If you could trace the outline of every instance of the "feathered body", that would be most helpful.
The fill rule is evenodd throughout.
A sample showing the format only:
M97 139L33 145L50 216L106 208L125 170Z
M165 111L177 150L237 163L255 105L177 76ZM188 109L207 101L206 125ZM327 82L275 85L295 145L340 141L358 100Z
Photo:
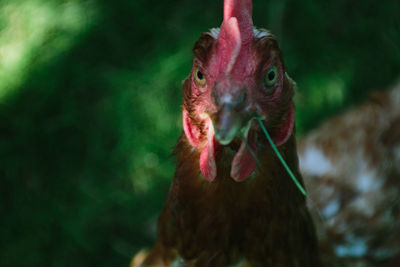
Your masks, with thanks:
M199 152L192 149L183 136L176 146L178 165L166 205L159 221L159 248L154 259L151 254L144 266L150 266L161 262L167 266L178 259L187 264L181 266L230 266L241 263L245 266L317 266L318 253L316 244L314 227L306 207L304 198L299 192L264 139L260 138L258 145L260 149L259 158L261 164L250 179L241 183L235 182L229 174L233 152L226 148L219 151L217 164L220 175L211 184L199 174L198 166ZM297 175L301 177L298 171L294 137L279 149Z
M373 94L369 101L358 107L329 120L319 128L313 131L301 140L299 152L301 169L311 197L315 201L315 206L310 206L313 213L318 230L320 243L327 266L400 266L400 104L400 85L387 92L380 92Z
M183 84L183 121L184 131L175 148L177 160L176 170L165 206L158 224L158 241L143 263L144 266L320 266L314 226L306 206L305 198L295 185L271 148L260 127L253 118L260 117L289 166L301 183L294 134L294 112L292 100L296 84L289 78L276 38L267 31L254 29L251 17L252 1L226 0L224 6L224 20L220 29L213 29L208 33L203 34L193 47L194 57L192 72Z

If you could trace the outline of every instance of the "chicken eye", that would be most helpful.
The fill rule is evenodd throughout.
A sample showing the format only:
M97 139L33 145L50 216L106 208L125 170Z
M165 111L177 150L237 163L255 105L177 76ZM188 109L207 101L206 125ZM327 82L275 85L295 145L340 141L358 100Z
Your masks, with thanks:
M206 85L206 79L204 75L200 70L201 69L197 68L196 67L194 75L195 77L195 81L198 86L202 87Z
M267 88L272 87L274 86L277 81L278 77L277 67L275 66L273 66L273 67L269 69L264 79L264 84Z

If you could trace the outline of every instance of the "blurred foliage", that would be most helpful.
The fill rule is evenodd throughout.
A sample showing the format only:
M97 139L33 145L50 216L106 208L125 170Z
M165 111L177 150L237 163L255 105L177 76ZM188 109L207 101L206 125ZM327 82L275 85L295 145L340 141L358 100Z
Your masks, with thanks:
M140 248L150 246L155 236L155 222L163 204L174 169L174 159L170 155L173 146L181 131L181 82L191 69L191 48L201 32L220 25L222 16L222 1L206 1L102 0L1 0L0 5L0 251L0 266L127 266L131 256ZM363 100L371 90L386 89L398 79L400 68L400 3L395 0L379 3L375 1L257 0L254 4L254 24L272 30L280 42L290 74L298 82L297 107L297 126L300 134L316 126L324 119Z

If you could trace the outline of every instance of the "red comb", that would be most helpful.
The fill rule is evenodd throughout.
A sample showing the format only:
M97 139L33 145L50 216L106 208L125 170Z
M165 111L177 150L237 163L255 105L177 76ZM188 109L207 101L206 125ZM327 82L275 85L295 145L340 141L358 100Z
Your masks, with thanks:
M219 69L227 74L230 73L235 64L240 61L245 62L250 54L250 50L254 35L253 33L252 10L252 0L224 0L224 19L220 29L220 33L218 39L218 49L217 53L219 58Z
M224 21L228 21L231 17L236 17L239 22L239 28L240 26L242 36L245 37L245 36L250 37L249 34L250 32L253 37L252 28L253 30L252 13L252 0L224 0Z

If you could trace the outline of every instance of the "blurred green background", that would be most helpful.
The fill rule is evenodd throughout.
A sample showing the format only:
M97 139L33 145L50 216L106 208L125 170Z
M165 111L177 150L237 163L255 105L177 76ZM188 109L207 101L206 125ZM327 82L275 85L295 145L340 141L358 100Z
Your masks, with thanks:
M155 222L163 204L174 169L174 159L169 155L181 131L181 82L191 70L191 48L201 32L220 25L222 16L222 1L208 0L198 1L110 0L1 0L0 5L0 266L127 266L132 255L143 247L149 246L155 238ZM278 37L290 74L299 84L296 98L298 135L304 134L325 119L362 101L370 91L387 89L398 80L400 72L400 4L398 0L384 1L256 0L254 4L254 25L271 29Z

